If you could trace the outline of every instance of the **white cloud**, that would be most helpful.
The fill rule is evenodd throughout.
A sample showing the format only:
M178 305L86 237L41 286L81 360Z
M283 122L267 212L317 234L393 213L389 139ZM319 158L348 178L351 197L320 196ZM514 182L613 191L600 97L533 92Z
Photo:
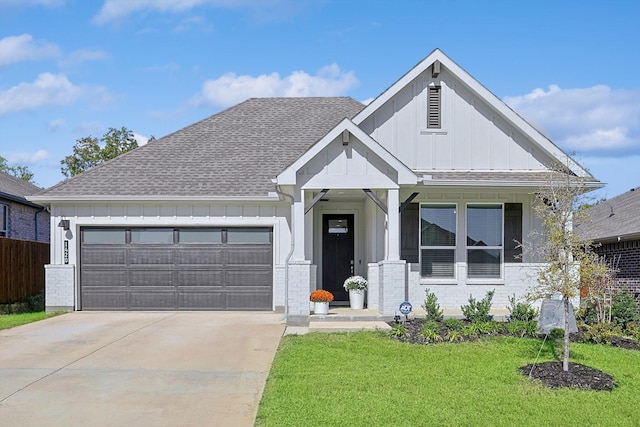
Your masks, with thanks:
M63 119L54 119L47 122L47 128L51 131L56 131L60 129L62 129L66 127L66 121Z
M134 139L136 140L139 146L142 146L147 144L149 140L149 138L143 135L133 132Z
M97 24L103 24L119 21L134 13L154 11L164 13L180 13L192 10L198 7L205 6L223 8L248 9L258 20L278 20L285 19L294 14L312 2L299 0L136 0L106 0L98 13L92 20Z
M101 50L83 49L79 49L67 55L60 61L60 65L67 67L75 66L88 61L102 60L107 56L105 52Z
M31 153L27 152L23 152L13 153L9 155L7 160L11 163L24 165L27 164L35 164L40 162L49 158L49 153L45 150L41 150L43 149Z
M293 97L316 96L337 96L346 94L349 90L360 84L352 71L346 72L341 70L338 65L333 64L320 69L314 76L301 71L296 71L285 77L281 78L278 73L264 74L256 77L248 75L237 75L233 73L227 73L216 79L208 80L203 83L201 92L194 97L193 102L197 105L207 104L219 107L226 107L253 97Z
M538 88L526 95L504 98L505 102L535 126L541 126L548 135L566 151L613 153L620 155L631 153L640 153L640 90L612 90L609 86L599 85L588 88L563 89L552 84L546 91Z
M60 49L57 45L41 40L34 41L30 34L23 34L18 36L10 36L0 39L0 66L26 61L32 61L58 57L61 53Z
M365 105L368 105L376 99L372 97L368 98L364 100L361 100L360 102Z
M62 106L71 104L82 98L91 98L98 105L105 103L106 96L106 92L103 87L77 86L70 82L64 74L41 73L33 83L21 83L4 91L0 91L0 115L14 112L37 109L50 106Z

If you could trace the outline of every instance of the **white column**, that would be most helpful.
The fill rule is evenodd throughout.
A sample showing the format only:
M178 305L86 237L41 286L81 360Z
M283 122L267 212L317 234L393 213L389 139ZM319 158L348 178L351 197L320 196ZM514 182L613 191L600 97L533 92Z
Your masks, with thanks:
M395 261L400 260L400 225L399 202L399 189L388 189L387 206L387 253L385 259Z
M296 190L294 196L294 200L292 212L292 216L294 239L294 252L291 260L298 261L305 260L305 225L304 202L304 189Z

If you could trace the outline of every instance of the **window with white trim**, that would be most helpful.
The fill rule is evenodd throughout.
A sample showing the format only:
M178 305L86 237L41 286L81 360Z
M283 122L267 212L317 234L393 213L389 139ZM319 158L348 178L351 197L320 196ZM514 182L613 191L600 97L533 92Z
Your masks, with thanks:
M456 224L457 208L455 204L422 204L420 208L420 255L421 277L428 278L455 278Z
M467 278L501 278L503 254L503 204L468 204L466 213L467 227Z
M0 204L0 237L7 237L8 233L8 206Z

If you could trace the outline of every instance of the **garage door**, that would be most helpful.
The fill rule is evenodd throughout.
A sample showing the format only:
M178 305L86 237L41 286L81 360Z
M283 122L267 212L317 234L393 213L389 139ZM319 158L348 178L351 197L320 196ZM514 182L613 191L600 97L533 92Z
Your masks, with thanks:
M86 227L81 229L80 278L80 307L84 310L271 310L273 292L272 229L268 228L92 228Z

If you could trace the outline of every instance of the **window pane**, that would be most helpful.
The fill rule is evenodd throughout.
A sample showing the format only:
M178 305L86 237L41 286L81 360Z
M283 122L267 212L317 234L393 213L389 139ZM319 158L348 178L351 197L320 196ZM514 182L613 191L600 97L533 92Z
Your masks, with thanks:
M220 229L179 229L179 239L180 243L221 243L222 239L222 233Z
M502 246L502 209L501 205L469 205L467 209L467 246Z
M421 246L455 246L456 230L456 210L455 205L423 205L421 208Z
M7 221L7 213L6 215L7 207L4 205L0 205L0 231L4 232L6 231Z
M88 244L125 244L125 229L116 229L112 230L83 230L83 243Z
M468 249L468 277L473 278L500 278L501 253L501 249Z
M454 249L421 249L421 273L422 277L431 277L454 278Z
M260 228L253 229L229 229L227 232L227 243L270 243L270 229Z
M173 229L160 228L156 229L131 229L131 243L136 244L169 244L173 243Z

